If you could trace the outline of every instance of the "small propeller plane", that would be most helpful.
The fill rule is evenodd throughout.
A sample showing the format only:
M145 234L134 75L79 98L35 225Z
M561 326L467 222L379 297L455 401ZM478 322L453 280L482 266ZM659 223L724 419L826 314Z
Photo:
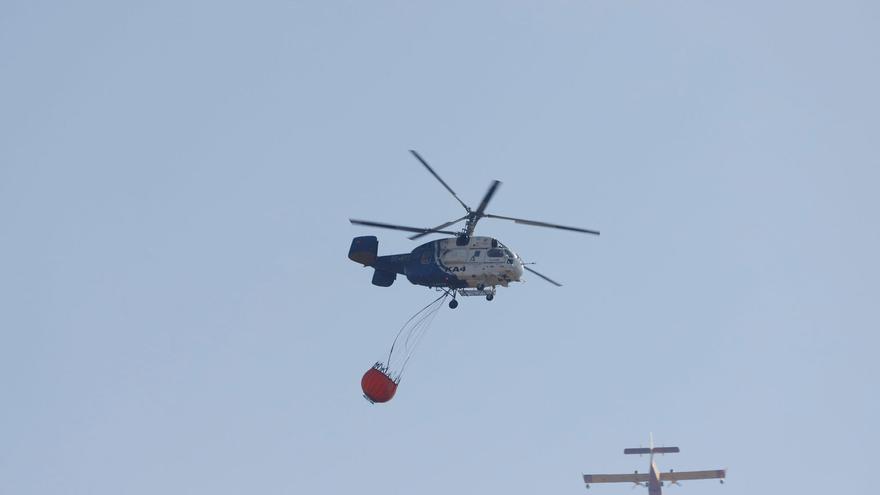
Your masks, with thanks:
M677 447L653 447L653 436L651 436L650 447L646 448L625 448L624 454L650 455L649 473L640 473L636 471L632 474L584 474L583 478L587 489L594 483L623 483L627 482L634 483L634 486L647 486L649 495L661 495L664 483L680 485L679 481L684 480L719 479L723 485L727 470L679 471L660 472L657 468L654 458L654 454L677 453L681 450Z
M435 240L418 246L409 253L378 256L378 238L374 236L355 237L352 241L348 257L353 261L374 269L372 284L384 287L392 286L398 274L405 275L411 283L441 290L452 296L448 307L455 309L458 305L456 294L464 296L483 296L490 301L494 298L497 286L507 287L510 282L520 282L524 269L554 285L562 285L529 267L516 253L493 237L473 236L478 221L483 218L509 220L519 224L552 228L595 235L599 235L599 231L486 213L486 207L500 185L500 181L494 180L476 209L471 209L416 151L410 150L411 154L428 170L462 206L466 212L464 216L432 228L418 228L364 220L350 219L351 224L410 232L416 234L408 237L414 240L430 234L446 234L454 237ZM459 232L443 230L461 221L465 221L465 227Z

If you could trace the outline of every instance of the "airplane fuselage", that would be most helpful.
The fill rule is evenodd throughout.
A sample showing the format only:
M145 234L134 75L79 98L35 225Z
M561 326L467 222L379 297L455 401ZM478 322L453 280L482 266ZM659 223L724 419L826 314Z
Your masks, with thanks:
M660 480L660 475L655 462L654 463L653 454L650 465L650 473L648 483L648 491L649 495L662 495L662 484Z

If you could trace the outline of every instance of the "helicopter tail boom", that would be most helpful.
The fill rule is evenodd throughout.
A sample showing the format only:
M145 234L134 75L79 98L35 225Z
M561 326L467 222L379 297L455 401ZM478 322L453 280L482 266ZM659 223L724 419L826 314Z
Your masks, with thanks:
M355 237L352 241L348 256L351 260L368 267L374 268L375 270L372 280L373 285L384 287L388 287L392 285L396 278L397 274L405 274L404 268L406 263L409 258L409 254L399 254L382 256L378 256L378 239L374 236L363 236L361 237Z

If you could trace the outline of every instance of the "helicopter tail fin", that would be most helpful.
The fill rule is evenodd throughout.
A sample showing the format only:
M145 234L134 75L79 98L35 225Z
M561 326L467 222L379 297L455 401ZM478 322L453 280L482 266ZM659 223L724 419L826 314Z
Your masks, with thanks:
M396 273L391 271L383 270L376 268L373 275L372 280L372 284L378 286L383 287L387 287L391 286L396 279Z
M372 266L376 262L378 249L378 240L376 236L362 236L360 237L355 237L352 241L348 256L351 260L366 266Z

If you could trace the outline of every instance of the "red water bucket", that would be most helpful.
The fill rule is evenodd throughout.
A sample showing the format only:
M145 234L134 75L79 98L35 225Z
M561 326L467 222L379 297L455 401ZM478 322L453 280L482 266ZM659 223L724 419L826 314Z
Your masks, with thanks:
M363 393L366 399L373 403L383 403L392 399L397 389L397 383L387 374L378 368L374 367L368 370L363 376L361 382Z

